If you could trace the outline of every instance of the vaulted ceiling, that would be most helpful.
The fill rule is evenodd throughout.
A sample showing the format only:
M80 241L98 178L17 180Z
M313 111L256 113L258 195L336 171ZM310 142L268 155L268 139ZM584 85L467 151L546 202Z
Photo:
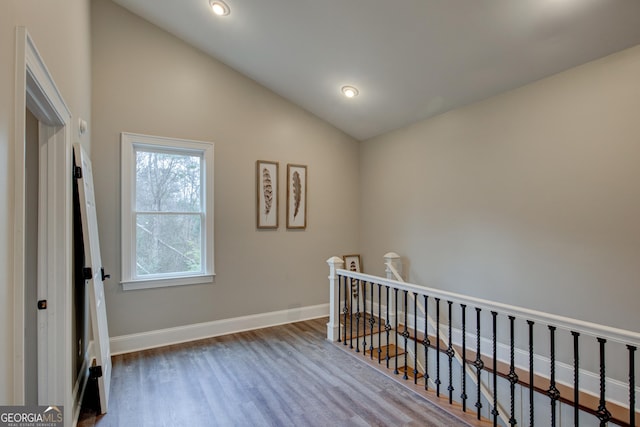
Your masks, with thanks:
M225 0L232 13L221 17L213 14L208 0L114 0L119 4L198 48L359 140L364 140L420 120L503 92L635 45L640 44L640 0L352 0ZM360 95L348 100L340 91L345 84L357 87Z

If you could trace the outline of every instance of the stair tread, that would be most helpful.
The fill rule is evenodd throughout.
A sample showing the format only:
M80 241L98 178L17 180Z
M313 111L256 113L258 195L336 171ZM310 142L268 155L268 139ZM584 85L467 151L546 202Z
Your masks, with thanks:
M414 377L414 368L410 366L403 366L398 368L398 371L404 374L405 372L412 380ZM423 374L419 372L418 372L416 376L418 378L423 378Z
M375 322L372 330L369 320L371 317L362 315L362 316L358 322L355 318L351 323L351 317L347 316L346 328L345 332L345 325L343 317L340 320L340 327L344 334L344 339L347 340L360 337L369 336L372 334L377 334L380 332L384 332L384 325L382 324L380 319L375 316L373 318Z
M387 353L391 359L396 356L396 348L397 350L397 356L403 355L405 352L403 349L393 344L389 344L378 348L374 348L373 352L374 358L377 358L378 350L379 348L381 351L381 359L386 360ZM364 353L369 355L369 349L366 349Z
M416 333L414 329L408 326L407 331L409 334L409 339L413 340L417 338L420 343L424 340L424 332L420 331ZM435 335L429 334L430 348L436 348L437 338ZM440 341L440 350L446 350L447 346L443 338L441 336ZM398 330L400 334L404 331L404 324L399 322L398 326Z

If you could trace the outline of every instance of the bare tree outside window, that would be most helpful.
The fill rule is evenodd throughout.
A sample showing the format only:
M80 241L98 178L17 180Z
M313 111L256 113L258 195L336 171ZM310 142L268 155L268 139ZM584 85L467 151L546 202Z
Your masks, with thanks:
M135 182L136 274L140 276L174 273L202 272L201 256L202 252L202 156L197 154L175 153L145 148L136 149Z
M121 137L121 223L122 287L125 291L151 288L212 283L215 275L214 259L214 144L209 142L122 132Z

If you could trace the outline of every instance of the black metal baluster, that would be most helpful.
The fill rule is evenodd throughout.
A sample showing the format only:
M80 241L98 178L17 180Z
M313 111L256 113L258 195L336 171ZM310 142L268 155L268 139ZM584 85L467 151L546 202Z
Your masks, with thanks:
M453 384L452 365L452 361L455 354L452 343L452 301L447 301L448 307L448 347L446 351L446 355L448 356L448 375L449 383L448 387L449 395L449 404L453 404L453 393L454 389Z
M342 326L344 329L344 334L343 332L344 339L342 343L343 345L347 345L347 314L349 314L349 299L347 295L349 291L347 284L347 278L343 276L342 279L344 282L344 307L342 310L344 323Z
M343 276L344 286L344 296L343 319L343 326L344 330L343 337L344 335L343 345L347 346L347 315L349 311L348 287L347 282L347 278Z
M390 315L389 287L388 285L385 285L386 291L386 317L385 321L386 343L387 347L386 348L386 357L385 355L386 363L386 368L389 369L390 354L389 349L390 351L390 342L389 342L391 326L389 321Z
M573 387L574 389L574 426L579 427L579 395L580 397L579 388L579 339L580 333L574 331L570 331L573 337L574 363L574 383Z
M367 283L365 280L362 285L362 309L364 317L362 319L362 355L365 356L367 355L367 323L371 321L371 313L369 314L369 318L367 321Z
M355 314L356 320L356 352L360 352L359 347L359 343L360 321L361 314L360 311L360 298L359 298L361 290L361 283L359 279L357 280L356 289L356 316Z
M508 316L510 323L510 370L508 375L508 379L510 383L510 405L511 415L509 420L510 426L514 426L518 423L515 418L515 386L518 381L518 376L515 371L515 355L514 332L514 326L515 316Z
M629 352L629 405L630 409L629 420L630 427L635 427L635 405L636 401L635 390L635 365L634 354L637 349L637 347L630 345L626 345Z
M431 344L429 339L428 330L428 296L424 294L424 308L425 312L424 329L424 338L422 342L424 347L425 363L425 370L424 374L425 384L425 390L428 390L429 371L428 356L428 348Z
M555 333L556 327L552 326L548 326L550 333L550 387L547 391L547 394L551 400L551 427L556 427L556 403L560 396L560 393L556 387L555 376Z
M417 384L418 366L418 352L417 348L418 344L418 335L417 312L417 293L413 292L414 298L414 350L415 360L413 374L414 372L414 384Z
M373 354L374 348L373 344L374 332L374 328L376 321L374 314L374 283L370 282L371 291L370 294L370 317L369 321L370 325L370 348L369 346L370 354L370 359L373 360Z
M408 375L407 375L409 367L408 364L408 338L410 335L408 331L408 300L407 302L408 294L408 290L403 290L404 298L404 330L402 335L404 339L404 372L403 379L406 380L408 379Z
M342 277L338 275L338 309L340 310L340 303L342 292ZM340 311L338 313L338 338L337 342L342 342L341 335L342 329L340 323ZM346 341L346 333L344 337L345 339L345 343ZM346 300L345 303L346 305Z
M363 308L363 317L362 330L363 334L362 343L362 347L363 355L366 356L367 350L367 322L368 324L367 317L367 282L362 280L360 287L363 293L363 302L362 300L363 305L362 310Z
M476 369L477 385L477 400L475 404L477 411L477 419L480 420L481 418L481 410L483 406L481 400L481 372L484 367L484 364L481 358L481 309L476 307L476 358L473 364Z
M465 304L461 304L462 328L462 368L461 372L462 376L462 391L461 396L463 412L466 412L466 403L467 398L466 389L466 306Z
M436 305L436 382L435 380L436 388L436 394L439 398L440 394L440 383L441 385L440 376L440 299L435 297Z
M378 288L378 321L381 322L382 320L381 314L382 314L381 310L382 302L381 298L382 294L381 291L383 286L379 283L377 284ZM381 363L382 343L382 329L379 325L378 330L378 361L379 365Z
M534 346L533 327L535 322L528 320L527 321L529 328L529 406L529 423L530 427L534 426L534 364Z
M395 327L394 331L395 343L395 359L394 357L395 365L394 374L398 374L399 373L398 368L398 344L397 340L398 332L398 289L394 287L395 295Z
M359 289L362 289L363 293L363 321L362 326L363 338L362 345L363 355L366 356L367 348L367 334L366 336L367 328L367 309L366 311L367 303L366 305L367 299L367 282L361 282Z
M605 427L607 423L611 418L611 414L606 407L605 389L606 389L605 361L605 349L606 339L602 338L597 338L599 343L600 351L600 397L599 406L596 412L596 415L600 421L600 427Z
M498 313L494 311L491 311L492 318L493 336L492 345L493 343L493 408L491 412L493 416L493 426L497 427L498 423L497 422L499 413L497 407L497 315Z
M353 321L354 313L353 306L354 284L355 280L350 278L349 277L349 282L350 292L349 297L350 305L350 320L349 324L350 330L350 335L349 339L350 343L350 349L353 349L353 326L354 322Z

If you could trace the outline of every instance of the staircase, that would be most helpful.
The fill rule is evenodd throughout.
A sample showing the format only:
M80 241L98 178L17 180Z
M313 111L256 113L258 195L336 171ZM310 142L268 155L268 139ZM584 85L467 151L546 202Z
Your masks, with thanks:
M328 325L328 339L350 353L461 419L466 425L523 426L598 426L615 425L635 427L640 411L636 406L635 361L640 334L463 296L398 281L399 258L387 258L387 279L340 269L342 259L335 257L328 261L330 266L331 316Z

